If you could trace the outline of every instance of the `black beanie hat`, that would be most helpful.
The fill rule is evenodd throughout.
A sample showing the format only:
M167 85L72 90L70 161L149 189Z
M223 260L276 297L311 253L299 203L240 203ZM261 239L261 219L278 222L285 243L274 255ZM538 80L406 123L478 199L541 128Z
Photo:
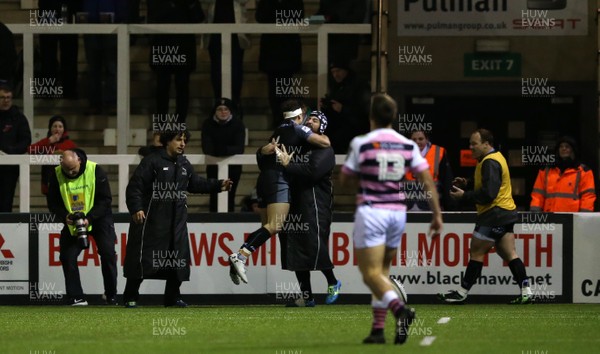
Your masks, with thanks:
M217 107L222 106L226 106L230 110L232 115L235 115L235 105L233 101L227 98L219 98L218 101L217 99L213 108L213 116L216 112Z

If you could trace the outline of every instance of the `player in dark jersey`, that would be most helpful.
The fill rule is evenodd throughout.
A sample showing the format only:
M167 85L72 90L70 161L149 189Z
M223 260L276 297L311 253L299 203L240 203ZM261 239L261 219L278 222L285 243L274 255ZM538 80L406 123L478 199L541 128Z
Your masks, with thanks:
M310 128L303 125L304 115L300 103L296 100L288 100L282 104L284 122L273 132L269 143L257 151L257 160L260 172L257 183L257 193L262 225L259 229L251 233L245 243L240 247L239 252L229 255L230 267L230 276L234 284L238 285L241 279L244 283L248 283L245 264L248 257L253 252L281 229L289 211L289 183L285 168L281 165L277 151L279 146L287 150L290 156L302 156L306 144L324 147L330 147L329 138L324 135L314 134Z

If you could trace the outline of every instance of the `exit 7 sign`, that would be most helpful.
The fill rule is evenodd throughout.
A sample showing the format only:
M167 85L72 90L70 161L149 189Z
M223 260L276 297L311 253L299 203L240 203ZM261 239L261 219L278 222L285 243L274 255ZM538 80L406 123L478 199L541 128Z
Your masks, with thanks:
M516 77L521 76L521 53L464 53L464 77Z

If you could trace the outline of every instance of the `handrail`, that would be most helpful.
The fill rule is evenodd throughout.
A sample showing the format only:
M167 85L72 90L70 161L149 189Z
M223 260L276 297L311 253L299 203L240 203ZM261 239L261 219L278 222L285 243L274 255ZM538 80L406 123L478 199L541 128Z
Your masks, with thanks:
M19 209L21 213L26 213L30 211L30 165L43 165L52 164L46 159L40 159L39 156L56 156L54 155L0 155L0 165L19 165L20 176L19 181ZM127 212L125 200L125 193L127 184L129 180L129 166L139 164L142 158L138 155L115 154L117 155L103 154L89 154L88 159L102 165L114 165L118 166L118 193L119 197L118 206L118 212ZM253 154L236 155L224 158L200 154L185 155L192 165L217 165L218 171L218 179L227 179L228 165L256 165L256 156ZM227 212L228 208L228 199L226 193L220 193L218 197L218 212ZM335 155L336 159L336 165L341 165L345 160L346 155Z
M330 24L299 26L280 26L272 24L243 23L245 24L66 24L51 26L36 26L29 24L5 24L14 34L23 34L23 109L31 127L33 127L34 115L33 95L24 94L31 90L29 78L33 78L33 58L34 34L117 34L117 130L124 133L117 136L117 154L127 154L127 139L129 135L130 105L130 90L130 76L129 47L131 34L172 33L219 33L223 34L244 33L305 33L317 35L317 66L318 97L323 97L327 90L327 58L328 34L338 34L342 33L357 34L367 34L371 32L371 26L367 24ZM231 35L221 35L222 46L221 67L228 69L231 65ZM222 70L222 96L231 98L231 73L227 70Z

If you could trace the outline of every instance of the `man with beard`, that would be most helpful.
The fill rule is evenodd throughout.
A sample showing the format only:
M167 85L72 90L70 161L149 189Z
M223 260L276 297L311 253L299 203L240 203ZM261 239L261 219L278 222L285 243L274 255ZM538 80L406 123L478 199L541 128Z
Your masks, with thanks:
M293 221L284 226L284 231L279 234L282 252L282 268L295 272L302 294L298 299L287 304L288 307L311 307L315 306L310 279L310 271L320 270L327 279L328 289L326 304L332 304L337 300L341 286L341 281L337 280L333 272L334 267L329 256L328 244L332 219L333 193L333 187L331 179L332 172L335 165L335 156L332 148L319 148L313 147L298 161L291 163L291 156L284 151L280 151L280 160L290 178L291 200L290 215L294 216ZM327 118L321 111L315 111L310 114L305 124L316 134L323 134L327 127Z
M250 255L263 244L273 235L281 230L290 208L290 192L288 176L281 164L281 153L277 149L280 144L282 148L287 147L292 151L291 156L295 153L303 154L304 148L310 144L321 147L330 147L329 138L324 135L314 134L310 128L301 125L305 117L300 102L292 99L285 102L282 106L284 121L273 133L268 144L257 150L257 163L260 169L260 173L257 182L258 207L260 208L261 222L262 226L258 229L251 233L236 253L232 253L229 257L230 265L230 278L234 284L239 285L241 281L248 284L248 278L246 272L246 263Z
M130 224L124 268L124 275L127 279L124 295L125 307L136 307L139 295L139 287L144 279L166 279L164 306L187 307L180 294L180 287L183 281L189 281L190 269L190 251L188 237L186 192L195 193L206 193L231 190L232 182L228 179L224 180L206 179L195 173L191 164L183 154L190 135L187 131L169 131L161 134L161 143L164 148L144 158L134 172L126 189L126 203L133 220Z

